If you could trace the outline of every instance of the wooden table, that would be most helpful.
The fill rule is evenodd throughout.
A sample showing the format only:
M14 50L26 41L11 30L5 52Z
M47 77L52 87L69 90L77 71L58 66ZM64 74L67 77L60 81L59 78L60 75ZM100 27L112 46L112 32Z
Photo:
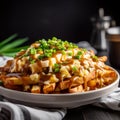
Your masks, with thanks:
M63 120L120 120L120 111L115 111L108 109L106 109L90 105L85 105L87 106L84 106L77 108L69 110L68 111L67 115L65 116Z

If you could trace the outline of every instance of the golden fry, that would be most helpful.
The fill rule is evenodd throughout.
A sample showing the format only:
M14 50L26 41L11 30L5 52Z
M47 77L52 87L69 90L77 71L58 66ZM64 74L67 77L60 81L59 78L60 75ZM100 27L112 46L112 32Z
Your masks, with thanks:
M47 94L52 92L55 91L55 85L57 84L54 83L50 83L52 84L44 85L43 88L43 93Z
M41 90L40 86L36 85L33 85L31 89L31 93L40 93L41 91Z

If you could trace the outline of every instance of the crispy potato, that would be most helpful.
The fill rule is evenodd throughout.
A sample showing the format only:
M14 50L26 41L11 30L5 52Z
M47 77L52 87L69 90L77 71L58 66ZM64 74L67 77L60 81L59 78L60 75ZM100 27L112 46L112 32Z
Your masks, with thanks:
M70 93L83 92L84 90L83 91L83 87L84 86L80 85L79 86L71 88L69 90Z
M63 81L59 83L59 87L61 90L68 89L70 85L70 80L67 80Z
M37 85L33 85L31 89L31 93L41 93L41 87Z
M56 84L54 83L50 83L52 84L44 85L43 88L43 93L47 94L52 92L56 90L55 89Z
M10 77L6 78L3 80L5 84L8 84L13 86L14 85L22 85L23 83L23 82L20 78L14 77Z

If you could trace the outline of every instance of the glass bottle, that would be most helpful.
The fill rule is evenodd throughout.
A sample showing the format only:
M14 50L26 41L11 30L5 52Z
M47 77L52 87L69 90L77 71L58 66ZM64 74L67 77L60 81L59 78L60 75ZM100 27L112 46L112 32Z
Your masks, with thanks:
M104 16L104 12L103 8L100 8L99 11L99 16L97 18L93 17L95 18L91 18L92 23L93 27L91 38L90 43L95 49L100 50L107 50L107 45L106 34L105 36L106 32L106 31L109 27L114 26L115 26L115 22L116 21L112 20L111 16Z

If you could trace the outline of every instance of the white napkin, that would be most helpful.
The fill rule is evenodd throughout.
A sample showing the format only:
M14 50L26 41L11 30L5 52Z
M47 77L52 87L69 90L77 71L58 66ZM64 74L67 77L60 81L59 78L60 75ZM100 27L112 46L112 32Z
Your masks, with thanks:
M9 102L2 102L1 100L0 105L0 120L3 118L5 119L3 120L62 120L64 117L66 113L66 109L50 109L34 108L18 104L14 104Z
M13 59L13 57L1 56L0 57L0 67L4 66L6 64L7 60L9 60Z

